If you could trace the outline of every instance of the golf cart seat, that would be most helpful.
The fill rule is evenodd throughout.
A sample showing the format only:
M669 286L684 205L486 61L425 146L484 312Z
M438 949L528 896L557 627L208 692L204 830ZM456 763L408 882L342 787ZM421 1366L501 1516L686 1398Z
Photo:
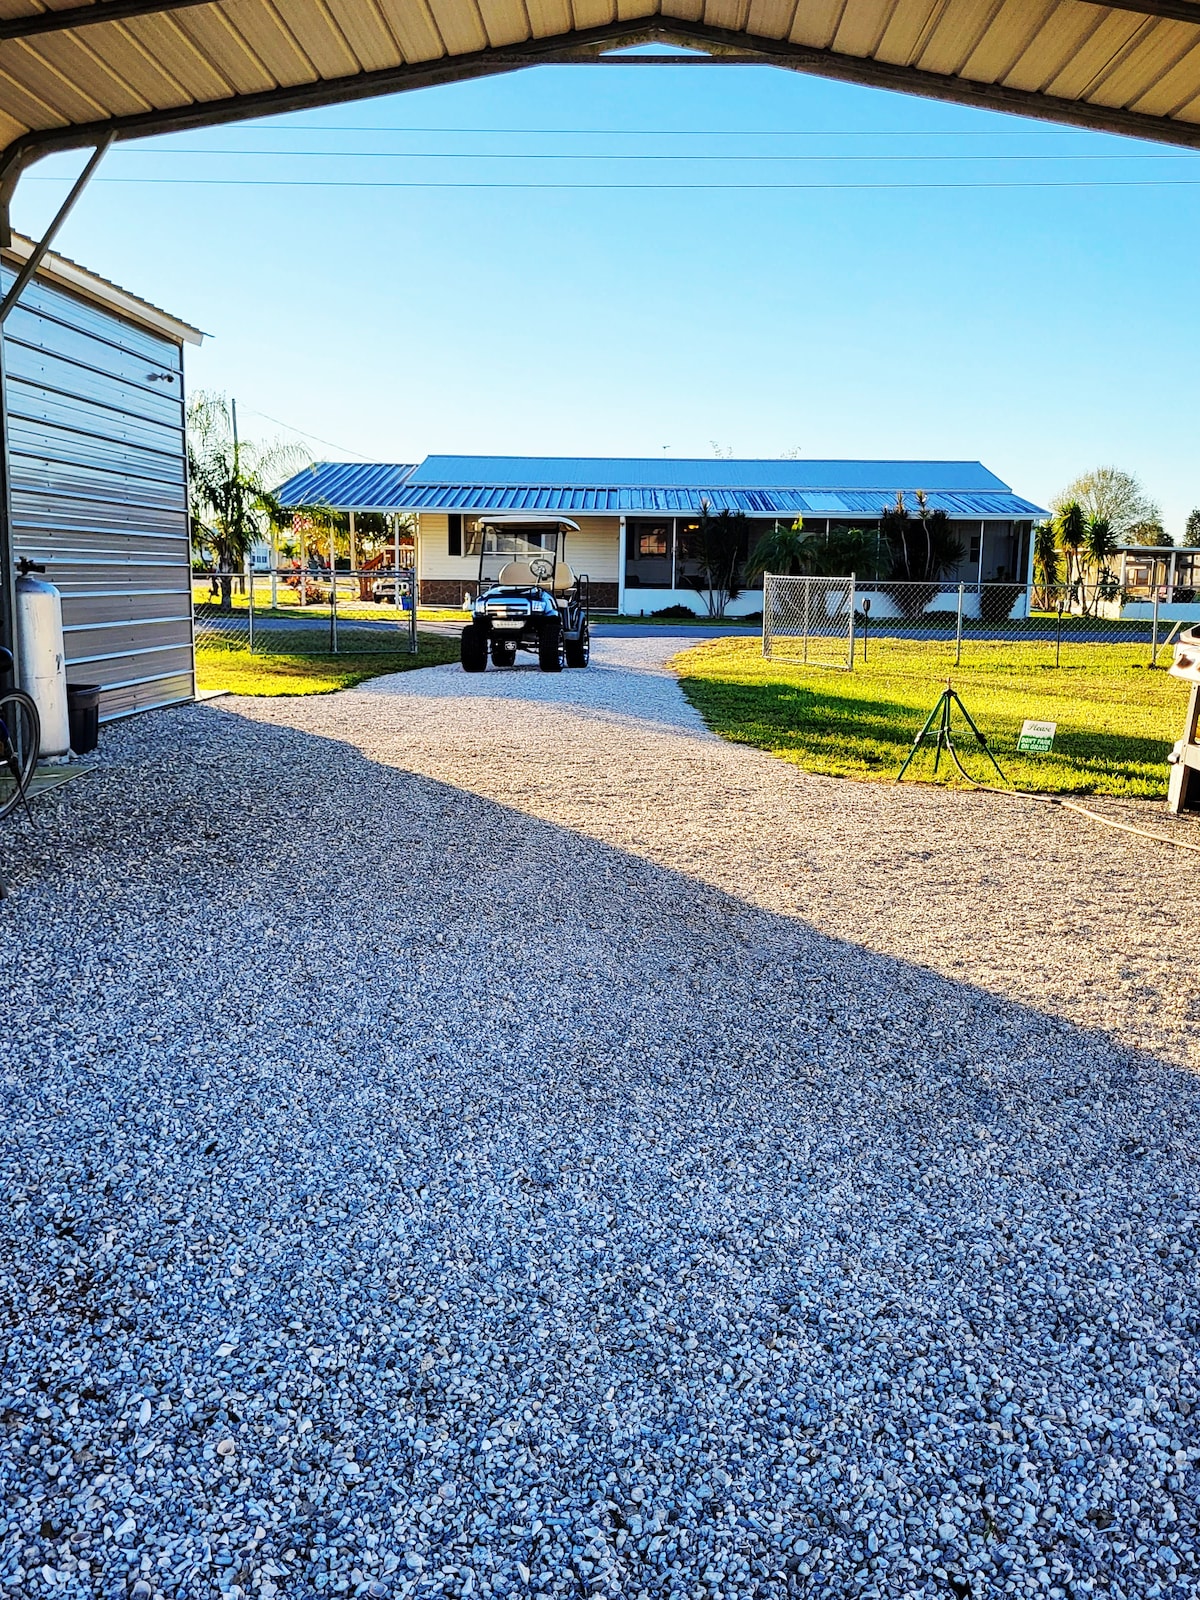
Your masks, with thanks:
M516 587L537 587L539 580L534 576L529 561L513 560L504 565L499 572L496 580L500 585Z
M555 595L568 593L575 586L576 580L575 575L565 562L561 561L557 563L554 580L554 591Z

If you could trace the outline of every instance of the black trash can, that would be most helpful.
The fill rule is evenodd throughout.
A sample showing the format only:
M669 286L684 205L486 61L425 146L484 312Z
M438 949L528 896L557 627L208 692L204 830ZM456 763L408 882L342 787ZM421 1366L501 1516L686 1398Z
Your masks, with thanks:
M84 755L96 751L98 740L99 701L102 687L95 685L67 685L67 692L70 745L76 755Z

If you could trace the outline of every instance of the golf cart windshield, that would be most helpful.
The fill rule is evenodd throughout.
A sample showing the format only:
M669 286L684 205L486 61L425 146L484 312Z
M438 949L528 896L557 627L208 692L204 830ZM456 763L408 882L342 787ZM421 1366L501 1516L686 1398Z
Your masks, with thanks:
M486 586L501 582L518 586L540 585L553 589L559 550L559 529L554 526L496 526L484 524L481 531L480 584Z

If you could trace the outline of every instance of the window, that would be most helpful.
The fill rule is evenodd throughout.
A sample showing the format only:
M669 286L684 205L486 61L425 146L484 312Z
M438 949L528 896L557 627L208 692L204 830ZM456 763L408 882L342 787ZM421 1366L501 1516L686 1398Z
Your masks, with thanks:
M449 514L448 519L448 555L453 556L460 556L463 552L462 544L463 526L463 518L461 514Z
M977 564L981 553L981 534L977 532L970 536L968 560L971 563Z

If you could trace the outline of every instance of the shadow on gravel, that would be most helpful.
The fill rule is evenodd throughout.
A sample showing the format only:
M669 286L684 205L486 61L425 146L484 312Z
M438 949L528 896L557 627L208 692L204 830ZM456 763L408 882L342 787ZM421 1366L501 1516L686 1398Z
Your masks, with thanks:
M74 1596L288 1593L790 1596L1191 1595L1197 1591L1197 1078L993 995L832 939L633 856L308 735L194 707L111 731L112 767L40 807L38 833L5 843L17 897L1 906L0 976L9 1024L0 1051L0 1305L5 1399L0 1436L0 1577Z

